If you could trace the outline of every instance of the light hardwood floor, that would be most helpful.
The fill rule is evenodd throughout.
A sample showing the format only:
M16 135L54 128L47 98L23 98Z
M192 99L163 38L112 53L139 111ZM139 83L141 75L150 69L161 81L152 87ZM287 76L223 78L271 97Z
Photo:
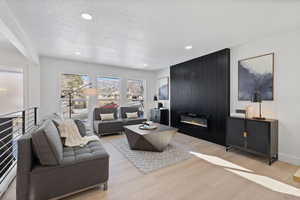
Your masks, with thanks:
M279 181L279 184L286 184L300 189L300 184L293 181L293 175L299 167L277 161L270 167L265 160L251 155L236 151L226 152L224 147L205 141L197 139L178 133L174 139L194 148L194 152L204 155L209 155L211 162L196 156L190 159L145 175L143 174L130 163L109 141L117 137L125 137L123 136L109 136L102 139L104 145L110 155L110 173L108 191L103 191L100 189L93 189L65 198L65 200L166 200L241 200L275 200L300 199L296 196L277 192L253 181L229 171L225 167L218 165L223 160L228 161L246 169L251 170L250 175L261 175L257 179L268 177L272 179L267 179L266 184L270 182ZM3 200L15 200L15 182L13 182L9 190L3 198ZM284 189L287 192L292 190ZM237 168L233 166L229 169ZM242 170L236 170L238 171L246 172Z

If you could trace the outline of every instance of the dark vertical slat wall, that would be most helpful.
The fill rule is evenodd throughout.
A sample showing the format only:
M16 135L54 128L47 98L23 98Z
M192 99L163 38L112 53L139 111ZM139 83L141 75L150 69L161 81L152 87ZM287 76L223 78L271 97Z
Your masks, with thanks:
M182 132L195 137L203 139L223 145L225 145L226 129L226 120L229 115L230 109L230 49L225 49L186 62L171 66L170 73L171 95L171 126L178 128ZM180 114L184 113L190 113L209 116L208 123L209 128L204 128L192 125L180 123Z

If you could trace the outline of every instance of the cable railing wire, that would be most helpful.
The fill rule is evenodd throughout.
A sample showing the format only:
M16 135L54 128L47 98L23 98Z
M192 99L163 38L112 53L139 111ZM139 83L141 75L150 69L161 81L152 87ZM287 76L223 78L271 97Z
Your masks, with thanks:
M17 145L17 140L23 135L28 133L37 127L37 113L38 107L33 107L23 110L21 110L5 114L0 115L0 185L4 182L9 174L13 172L12 170L15 166L17 162L17 154L18 150Z

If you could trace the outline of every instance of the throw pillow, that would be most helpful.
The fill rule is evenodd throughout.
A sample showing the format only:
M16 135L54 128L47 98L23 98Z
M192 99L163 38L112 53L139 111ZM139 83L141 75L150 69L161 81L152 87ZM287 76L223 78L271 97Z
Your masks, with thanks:
M34 150L36 153L39 160L42 165L51 166L60 164L61 161L63 157L63 146L58 132L56 127L55 126L52 121L48 120L44 122L44 123L39 129L32 134L32 139Z
M131 112L133 113L126 112L126 115L128 119L134 119L138 118L138 113L136 112Z
M83 137L87 135L86 132L86 128L83 122L79 120L75 119L74 121L78 129L81 136Z
M101 120L106 121L110 120L114 120L114 113L110 113L106 114L100 114L100 116Z

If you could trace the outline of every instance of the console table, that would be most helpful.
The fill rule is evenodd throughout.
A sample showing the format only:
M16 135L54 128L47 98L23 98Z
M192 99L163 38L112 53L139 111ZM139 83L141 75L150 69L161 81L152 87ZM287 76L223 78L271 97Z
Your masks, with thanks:
M249 119L234 117L229 117L227 121L226 151L232 148L235 148L259 155L268 158L269 164L270 166L274 161L278 160L278 120L272 119L259 120L255 119Z

